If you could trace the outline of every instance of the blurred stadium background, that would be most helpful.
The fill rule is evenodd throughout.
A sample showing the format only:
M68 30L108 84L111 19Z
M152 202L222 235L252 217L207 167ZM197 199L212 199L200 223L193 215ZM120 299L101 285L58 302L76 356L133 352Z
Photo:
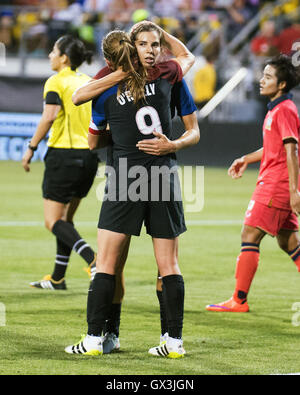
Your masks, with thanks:
M235 156L256 148L260 144L261 125L265 112L265 101L258 96L258 85L263 63L266 58L279 52L290 53L293 44L300 36L300 0L279 0L275 1L253 0L70 0L0 0L0 160L20 160L28 139L33 133L42 111L42 91L45 80L52 74L47 57L56 39L62 34L71 33L80 37L95 54L94 63L81 69L92 77L104 65L100 45L103 36L109 31L116 28L128 30L135 22L145 19L153 20L183 41L196 56L195 65L186 78L199 110L229 81L229 89L225 92L216 108L208 116L198 113L202 133L200 145L178 155L182 164L222 165L226 167ZM41 159L45 150L45 145L41 145L35 159ZM181 131L181 126L177 119L174 124L175 131ZM296 89L294 97L298 105L300 94Z

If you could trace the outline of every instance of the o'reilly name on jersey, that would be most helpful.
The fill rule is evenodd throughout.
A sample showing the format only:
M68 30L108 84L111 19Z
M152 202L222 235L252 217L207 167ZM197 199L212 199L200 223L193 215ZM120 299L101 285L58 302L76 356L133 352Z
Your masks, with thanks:
M124 105L126 102L130 102L133 101L133 97L132 97L130 92L128 91L126 91L124 92L118 96L117 95L117 99L120 105ZM155 85L154 83L150 83L145 85L145 97L155 95Z

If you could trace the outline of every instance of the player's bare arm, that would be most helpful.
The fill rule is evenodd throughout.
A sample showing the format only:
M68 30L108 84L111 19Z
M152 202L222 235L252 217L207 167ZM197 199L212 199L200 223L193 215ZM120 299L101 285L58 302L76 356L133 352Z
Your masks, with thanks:
M45 104L41 119L37 127L36 131L31 140L30 146L36 148L42 139L43 140L46 136L57 116L62 106L59 105ZM28 172L31 170L29 165L33 156L34 152L32 149L28 148L25 153L22 159L22 165L25 171Z
M195 57L187 48L182 42L168 33L164 31L163 31L166 42L170 45L170 49L175 58L174 60L178 62L181 67L183 74L184 75L188 72L193 65L195 61Z
M74 92L72 96L72 100L75 105L80 105L85 103L100 95L102 93L116 84L122 81L129 74L125 72L124 73L120 67L119 69L104 77L98 80L92 79L86 84L79 88Z
M104 131L97 135L91 134L89 131L88 136L88 143L90 150L98 149L100 148L104 148L112 144L112 139L110 130L106 130Z
M241 178L248 165L248 164L255 163L261 161L263 153L263 148L243 156L241 158L237 158L231 165L228 170L228 175L235 179Z
M176 152L182 149L189 147L198 143L200 139L200 132L196 114L195 112L183 117L182 118L186 131L184 132L182 136L175 140L171 140L167 138L164 134L154 131L153 134L157 137L153 139L147 139L139 141L137 145L138 149L148 154L154 155L158 156L165 155Z
M298 147L298 143L293 139L285 139L284 144L287 156L287 164L289 176L290 201L291 208L293 212L298 216L300 212L300 194L298 188L299 170Z

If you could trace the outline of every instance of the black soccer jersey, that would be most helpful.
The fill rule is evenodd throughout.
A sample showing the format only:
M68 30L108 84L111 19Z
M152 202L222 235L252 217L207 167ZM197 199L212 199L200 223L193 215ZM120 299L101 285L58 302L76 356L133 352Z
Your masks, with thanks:
M145 96L146 102L141 105L135 104L129 91L121 92L118 96L118 85L116 85L106 91L93 101L91 128L101 130L105 128L108 122L112 134L114 159L124 157L142 162L144 160L149 160L150 155L138 150L136 144L141 140L149 138L154 138L153 131L164 133L170 140L172 131L170 104L171 100L171 91L174 84L182 79L182 70L177 62L172 60L156 65L149 73L149 78L145 88Z

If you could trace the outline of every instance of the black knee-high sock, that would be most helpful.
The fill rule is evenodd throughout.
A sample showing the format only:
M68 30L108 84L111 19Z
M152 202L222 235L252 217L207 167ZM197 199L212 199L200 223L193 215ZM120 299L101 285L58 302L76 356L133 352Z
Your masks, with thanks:
M72 249L63 242L57 237L56 238L56 243L57 247L56 252L56 256L54 269L51 277L52 277L53 280L58 281L62 279L65 275L67 268Z
M169 275L162 278L163 282L163 297L165 305L168 323L168 332L170 337L181 339L182 335L183 322L184 308L184 294L185 294L183 277L180 275Z
M112 303L111 307L109 311L109 316L104 329L104 333L113 333L118 337L119 337L119 333L121 314L121 308L122 304L120 303Z
M163 296L163 291L157 290L156 291L157 297L159 302L160 310L160 314L161 330L161 334L164 335L167 331L168 333L168 328L166 312Z
M104 273L96 273L95 277L90 286L88 294L87 309L88 335L101 336L107 319L108 319L114 295L115 287L115 275L112 275Z
M62 220L58 220L54 225L52 229L52 233L68 246L78 253L89 265L94 261L95 255L94 251L91 248L82 238L74 227L70 222L66 222Z

